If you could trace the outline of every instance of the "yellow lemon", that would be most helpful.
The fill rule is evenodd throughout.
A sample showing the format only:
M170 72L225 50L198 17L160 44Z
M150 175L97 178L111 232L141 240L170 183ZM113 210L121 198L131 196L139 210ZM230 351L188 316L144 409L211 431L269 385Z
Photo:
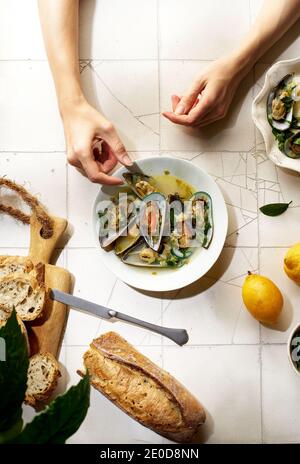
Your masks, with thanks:
M289 250L285 256L284 261L284 269L287 275L299 285L300 285L300 243L297 243L289 249Z
M275 324L278 319L283 307L283 298L281 293L277 286L269 279L263 276L253 274L249 274L245 279L242 290L242 295L245 306L255 319L266 324Z

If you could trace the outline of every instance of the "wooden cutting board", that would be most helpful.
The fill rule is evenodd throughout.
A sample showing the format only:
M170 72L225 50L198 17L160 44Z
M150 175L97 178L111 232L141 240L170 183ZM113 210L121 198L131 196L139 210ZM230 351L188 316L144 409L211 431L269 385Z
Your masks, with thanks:
M39 263L45 264L45 283L47 288L51 288L58 289L65 292L70 293L71 289L71 274L65 269L50 264L53 253L67 226L67 221L61 218L53 217L54 225L54 232L51 238L45 240L41 235L41 225L37 220L35 215L32 215L30 225L30 242L29 257L35 265ZM42 317L31 323L26 325L28 333L31 351L31 355L40 352L47 351L53 354L57 358L59 354L60 347L67 319L68 311L67 307L59 302L52 301L48 296L44 313Z

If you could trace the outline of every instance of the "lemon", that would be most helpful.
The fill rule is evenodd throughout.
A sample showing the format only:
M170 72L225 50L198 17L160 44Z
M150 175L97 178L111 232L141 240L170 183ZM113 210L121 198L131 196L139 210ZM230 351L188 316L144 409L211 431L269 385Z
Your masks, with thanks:
M289 249L284 259L284 269L287 275L298 284L300 285L300 243L297 243Z
M254 318L261 322L268 324L274 324L278 319L283 307L283 298L281 293L277 286L272 281L266 277L254 274L249 274L245 279L242 290L242 295L245 306Z

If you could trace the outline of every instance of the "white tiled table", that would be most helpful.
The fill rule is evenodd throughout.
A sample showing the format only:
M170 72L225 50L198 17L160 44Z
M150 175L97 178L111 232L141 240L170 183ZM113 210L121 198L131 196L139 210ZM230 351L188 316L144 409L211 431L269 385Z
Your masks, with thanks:
M153 360L178 377L203 402L208 412L208 421L203 433L204 442L296 442L300 440L300 381L288 366L285 345L291 325L300 320L299 290L282 272L282 258L287 248L299 239L300 207L300 176L278 170L266 157L262 141L251 120L251 102L262 83L265 71L274 60L294 57L299 54L298 23L279 44L267 53L245 81L226 120L198 133L172 125L160 116L160 112L170 107L170 93L182 93L196 72L212 60L229 51L247 31L262 0L82 0L80 49L82 77L87 95L117 126L132 156L136 158L164 153L188 159L210 172L224 192L230 219L226 245L216 265L201 281L181 291L168 294L145 294L127 286L102 267L95 249L90 222L90 209L98 189L66 164L63 134L54 96L54 90L42 43L35 0L0 0L0 152L0 173L23 183L57 215L66 216L75 229L67 248L60 255L59 264L67 267L76 277L75 294L109 305L153 322L186 327L190 334L190 343L181 349L153 334L123 325L111 325L74 311L70 315L61 355L65 373L60 388L78 381L76 370L81 364L81 356L93 337L111 328L118 331ZM90 412L80 430L70 439L70 443L167 443L162 438L134 422L93 390ZM284 330L270 330L262 327L247 314L241 300L241 286L248 270L261 272L274 280L284 292L286 318ZM28 230L8 217L0 217L0 253L24 254L28 245ZM284 218L268 218L258 214L258 206L277 200L294 201ZM33 413L26 407L27 418Z

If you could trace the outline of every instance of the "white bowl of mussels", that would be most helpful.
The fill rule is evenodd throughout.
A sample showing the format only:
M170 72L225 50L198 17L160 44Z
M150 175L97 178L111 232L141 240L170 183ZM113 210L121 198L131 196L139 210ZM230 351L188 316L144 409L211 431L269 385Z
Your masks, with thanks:
M262 89L253 102L252 111L253 120L263 137L266 147L267 156L278 166L300 172L300 58L276 62L268 71L265 77L265 81Z
M97 196L93 209L93 227L101 260L105 266L124 282L138 289L161 292L174 290L187 286L205 275L214 264L222 251L227 233L228 221L227 209L221 191L213 179L203 170L186 160L165 156L157 156L136 161L129 169L122 167L116 171L115 176L125 179L122 187L102 186Z

